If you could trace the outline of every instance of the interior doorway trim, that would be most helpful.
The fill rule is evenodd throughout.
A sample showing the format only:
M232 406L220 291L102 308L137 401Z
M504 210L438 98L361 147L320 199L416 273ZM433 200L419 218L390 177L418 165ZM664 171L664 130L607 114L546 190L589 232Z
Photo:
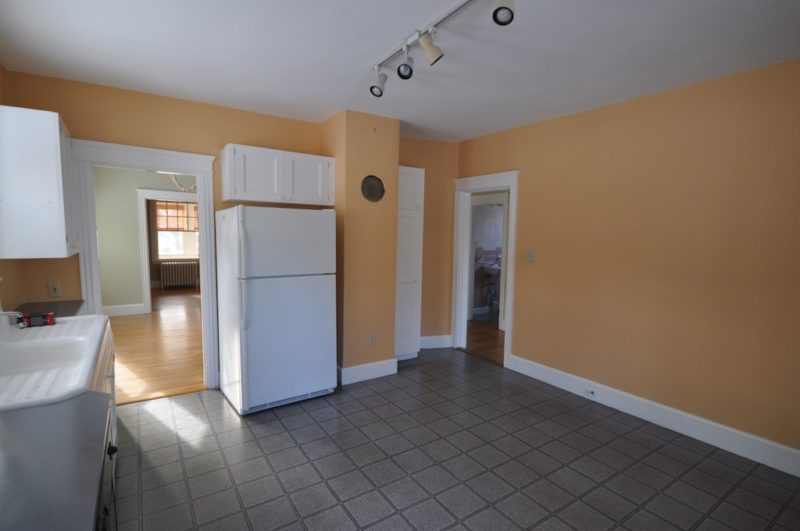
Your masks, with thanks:
M472 194L480 192L508 192L508 243L505 255L507 263L505 270L507 276L504 305L505 327L505 334L503 358L504 365L508 365L512 342L513 328L514 276L516 251L517 191L518 171L505 172L457 179L455 197L453 297L452 317L453 343L454 348L465 348L467 339L467 321L469 313L469 303L468 299L471 263Z
M147 204L148 200L168 201L197 203L197 193L147 189L137 189L137 199L139 238L139 247L140 263L144 308L144 314L152 313L151 286L151 279L150 275L151 261L149 246Z
M102 308L95 211L94 182L94 166L105 166L154 171L163 171L196 176L200 233L200 274L204 383L207 388L216 388L219 384L217 329L217 306L216 283L213 169L213 156L82 140L72 140L73 158L77 167L80 186L82 212L81 219L80 266L81 272L82 296L85 302L81 313L102 313Z

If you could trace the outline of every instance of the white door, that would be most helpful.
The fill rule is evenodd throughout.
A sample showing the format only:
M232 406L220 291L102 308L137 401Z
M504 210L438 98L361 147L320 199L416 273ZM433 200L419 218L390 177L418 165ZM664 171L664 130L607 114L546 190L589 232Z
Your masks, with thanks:
M335 388L337 384L336 357L336 286L335 275L275 278L241 281L245 359L243 363L245 410L317 392Z
M397 245L395 349L396 357L403 359L416 356L420 349L421 333L421 299L424 189L424 169L401 167L399 172L398 197L398 222Z
M239 278L271 277L293 275L311 275L335 273L335 247L336 243L335 226L335 213L333 209L316 210L258 207L242 207L237 207L239 215L241 246L241 261L238 273Z
M286 152L285 157L285 201L301 204L333 205L330 174L332 162L331 158L311 155Z
M270 149L236 145L234 149L234 159L235 195L236 199L271 202L277 202L282 200L284 196L284 152Z

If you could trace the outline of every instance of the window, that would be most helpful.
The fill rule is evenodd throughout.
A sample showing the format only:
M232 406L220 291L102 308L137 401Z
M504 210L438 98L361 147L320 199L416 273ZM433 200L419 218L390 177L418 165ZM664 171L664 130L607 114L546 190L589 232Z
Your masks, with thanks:
M158 253L158 259L183 258L199 258L198 208L196 203L155 201L155 217L157 233Z

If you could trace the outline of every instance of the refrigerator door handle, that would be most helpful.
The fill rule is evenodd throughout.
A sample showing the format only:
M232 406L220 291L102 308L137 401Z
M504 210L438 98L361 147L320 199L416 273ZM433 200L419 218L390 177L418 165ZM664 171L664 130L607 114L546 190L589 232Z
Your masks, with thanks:
M238 216L239 230L237 231L238 245L238 254L237 258L238 262L238 274L241 278L245 277L245 231L244 208L239 207L238 209Z
M247 310L246 297L247 289L245 289L244 282L240 281L239 285L240 295L239 299L240 309L239 307L240 315L241 328L244 332L248 326L248 322L249 318Z

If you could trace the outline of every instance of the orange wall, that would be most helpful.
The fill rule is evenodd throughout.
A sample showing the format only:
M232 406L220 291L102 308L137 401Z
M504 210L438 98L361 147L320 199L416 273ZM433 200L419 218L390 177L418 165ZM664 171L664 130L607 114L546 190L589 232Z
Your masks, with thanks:
M344 288L343 305L342 366L346 367L394 358L395 272L396 264L397 214L397 185L399 162L399 120L350 111L345 111L345 162L344 175L337 174L337 181L343 177L346 209L342 240L344 247L343 276ZM361 180L370 173L383 179L386 192L384 198L376 203L369 202L361 195ZM376 336L376 345L369 345L368 337L371 333Z
M8 74L7 70L0 64L0 104L4 104L6 99L6 92L5 88L6 84L6 78Z
M218 156L225 143L236 143L315 154L320 152L320 128L317 124L137 92L90 84L14 72L7 72L7 104L59 112L74 138L163 149ZM221 202L219 161L215 160L215 193L217 209L236 204Z
M455 180L457 176L458 154L458 143L405 138L400 138L400 165L425 168L425 189L423 249L422 302L422 336L451 335L453 237Z
M0 260L0 277L3 281L0 281L0 303L5 310L11 310L18 306L23 300L23 288L22 279L23 277L22 260Z
M513 353L523 357L795 447L800 447L800 423L798 419L800 359L800 169L800 60L701 83L580 114L489 135L460 144L459 175L466 176L520 169L514 334ZM539 258L532 264L518 259L526 249L536 250Z

